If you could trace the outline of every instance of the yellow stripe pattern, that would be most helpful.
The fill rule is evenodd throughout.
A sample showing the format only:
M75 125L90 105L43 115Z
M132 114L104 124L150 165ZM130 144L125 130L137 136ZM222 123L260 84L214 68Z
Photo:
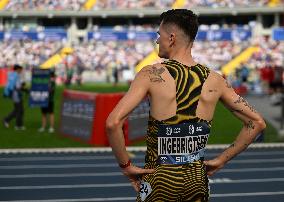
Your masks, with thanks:
M147 149L145 159L145 168L155 168L155 173L145 175L142 179L151 185L152 191L145 201L147 202L154 201L183 201L204 202L208 201L209 193L208 180L205 167L202 161L196 161L190 164L180 165L160 165L156 163L158 156L158 140L157 136L158 128L158 124L176 124L186 122L206 122L211 128L211 120L210 122L203 120L196 116L196 111L199 98L201 93L202 87L210 72L208 68L199 64L189 67L182 64L174 60L170 60L163 63L171 75L175 79L176 85L176 90L177 110L176 115L168 119L161 121L156 120L151 116L149 117L147 135L146 139ZM139 194L137 195L137 202L141 201Z
M232 74L241 63L242 62L246 62L253 54L259 50L259 47L255 46L252 46L247 48L237 56L231 60L231 61L224 65L221 69L223 74L227 76L227 75Z
M177 0L173 3L172 8L175 9L183 8L186 2L185 0Z
M3 10L9 2L9 0L0 0L0 10Z
M63 60L67 55L72 54L74 50L72 49L74 48L69 47L65 47L63 48L56 54L55 54L45 61L40 67L40 68L45 69L54 68L55 66L56 65L63 61Z
M97 0L86 0L85 4L83 6L84 9L87 10L91 10L96 3Z

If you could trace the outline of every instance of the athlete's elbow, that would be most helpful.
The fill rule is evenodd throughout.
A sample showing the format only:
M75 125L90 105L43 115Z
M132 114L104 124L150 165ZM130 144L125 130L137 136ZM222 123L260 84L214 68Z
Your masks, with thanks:
M106 130L109 137L112 133L113 135L112 131L116 130L119 126L119 120L115 119L113 116L109 116L106 121Z
M266 124L264 120L262 119L260 120L258 120L257 123L258 126L261 131L265 129L266 128Z

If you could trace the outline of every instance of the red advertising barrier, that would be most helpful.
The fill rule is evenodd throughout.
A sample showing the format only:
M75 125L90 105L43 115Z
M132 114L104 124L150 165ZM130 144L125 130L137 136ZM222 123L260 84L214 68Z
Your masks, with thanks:
M0 86L5 86L7 82L8 74L9 69L7 68L0 68Z
M123 97L123 93L117 93L113 94L97 94L96 97L96 107L94 121L93 135L91 140L91 144L108 146L108 140L106 134L105 126L106 120L108 116L122 97Z
M60 129L60 133L65 136L76 140L85 142L94 145L103 146L107 146L109 145L105 127L106 120L108 116L122 97L123 97L124 93L93 93L70 90L64 90L63 95L63 99L61 107ZM130 115L124 124L123 128L125 136L125 144L128 145L135 141L144 137L146 132L148 114L149 107L147 108L146 102L142 102Z

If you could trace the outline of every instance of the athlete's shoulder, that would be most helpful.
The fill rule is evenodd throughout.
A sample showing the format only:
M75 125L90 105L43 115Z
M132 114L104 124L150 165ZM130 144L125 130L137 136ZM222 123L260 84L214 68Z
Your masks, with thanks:
M212 69L207 66L203 64L201 64L197 62L196 61L197 66L196 64L197 67L202 69L209 73L214 70L212 70Z
M218 71L217 71L210 69L210 72L211 76L219 80L224 80L224 76L223 78L222 72Z
M227 86L226 80L222 74L221 72L210 69L210 73L207 79L211 82L209 83L214 83L221 87L222 85L223 87L226 83Z
M135 77L136 81L138 79L145 78L143 79L148 78L149 78L150 75L153 74L154 71L155 73L158 68L159 67L155 64L151 65L144 66L139 72L138 71Z
M147 75L152 74L162 74L165 70L166 69L164 65L160 63L154 63L156 64L148 65L144 67L139 71L142 73L139 73L144 75L147 74Z
M149 65L142 68L137 75L137 77L141 77L146 78L146 77L152 82L160 82L165 81L162 77L163 73L167 70L166 69L163 64L157 63L155 64Z

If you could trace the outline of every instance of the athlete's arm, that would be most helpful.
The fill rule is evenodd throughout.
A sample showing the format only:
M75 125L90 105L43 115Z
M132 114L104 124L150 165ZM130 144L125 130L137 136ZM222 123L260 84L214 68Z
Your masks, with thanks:
M114 109L110 114L106 122L106 128L109 141L110 145L119 164L125 165L129 161L129 157L125 147L125 142L122 127L125 120L129 114L144 98L147 94L149 90L150 83L147 68L149 67L146 67L137 74L128 91L124 97L120 101ZM137 192L139 189L139 175L146 173L153 172L153 170L143 169L134 166L132 164L123 169L123 173L128 177Z
M245 99L235 93L234 89L230 86L226 80L221 79L220 84L222 91L220 99L223 104L238 118L243 122L243 126L240 132L235 140L233 144L217 157L215 159L208 161L204 161L207 168L207 172L209 176L213 174L224 166L227 162L233 158L238 154L244 150L254 141L256 137L266 126L265 122L259 113L251 106L249 104Z

